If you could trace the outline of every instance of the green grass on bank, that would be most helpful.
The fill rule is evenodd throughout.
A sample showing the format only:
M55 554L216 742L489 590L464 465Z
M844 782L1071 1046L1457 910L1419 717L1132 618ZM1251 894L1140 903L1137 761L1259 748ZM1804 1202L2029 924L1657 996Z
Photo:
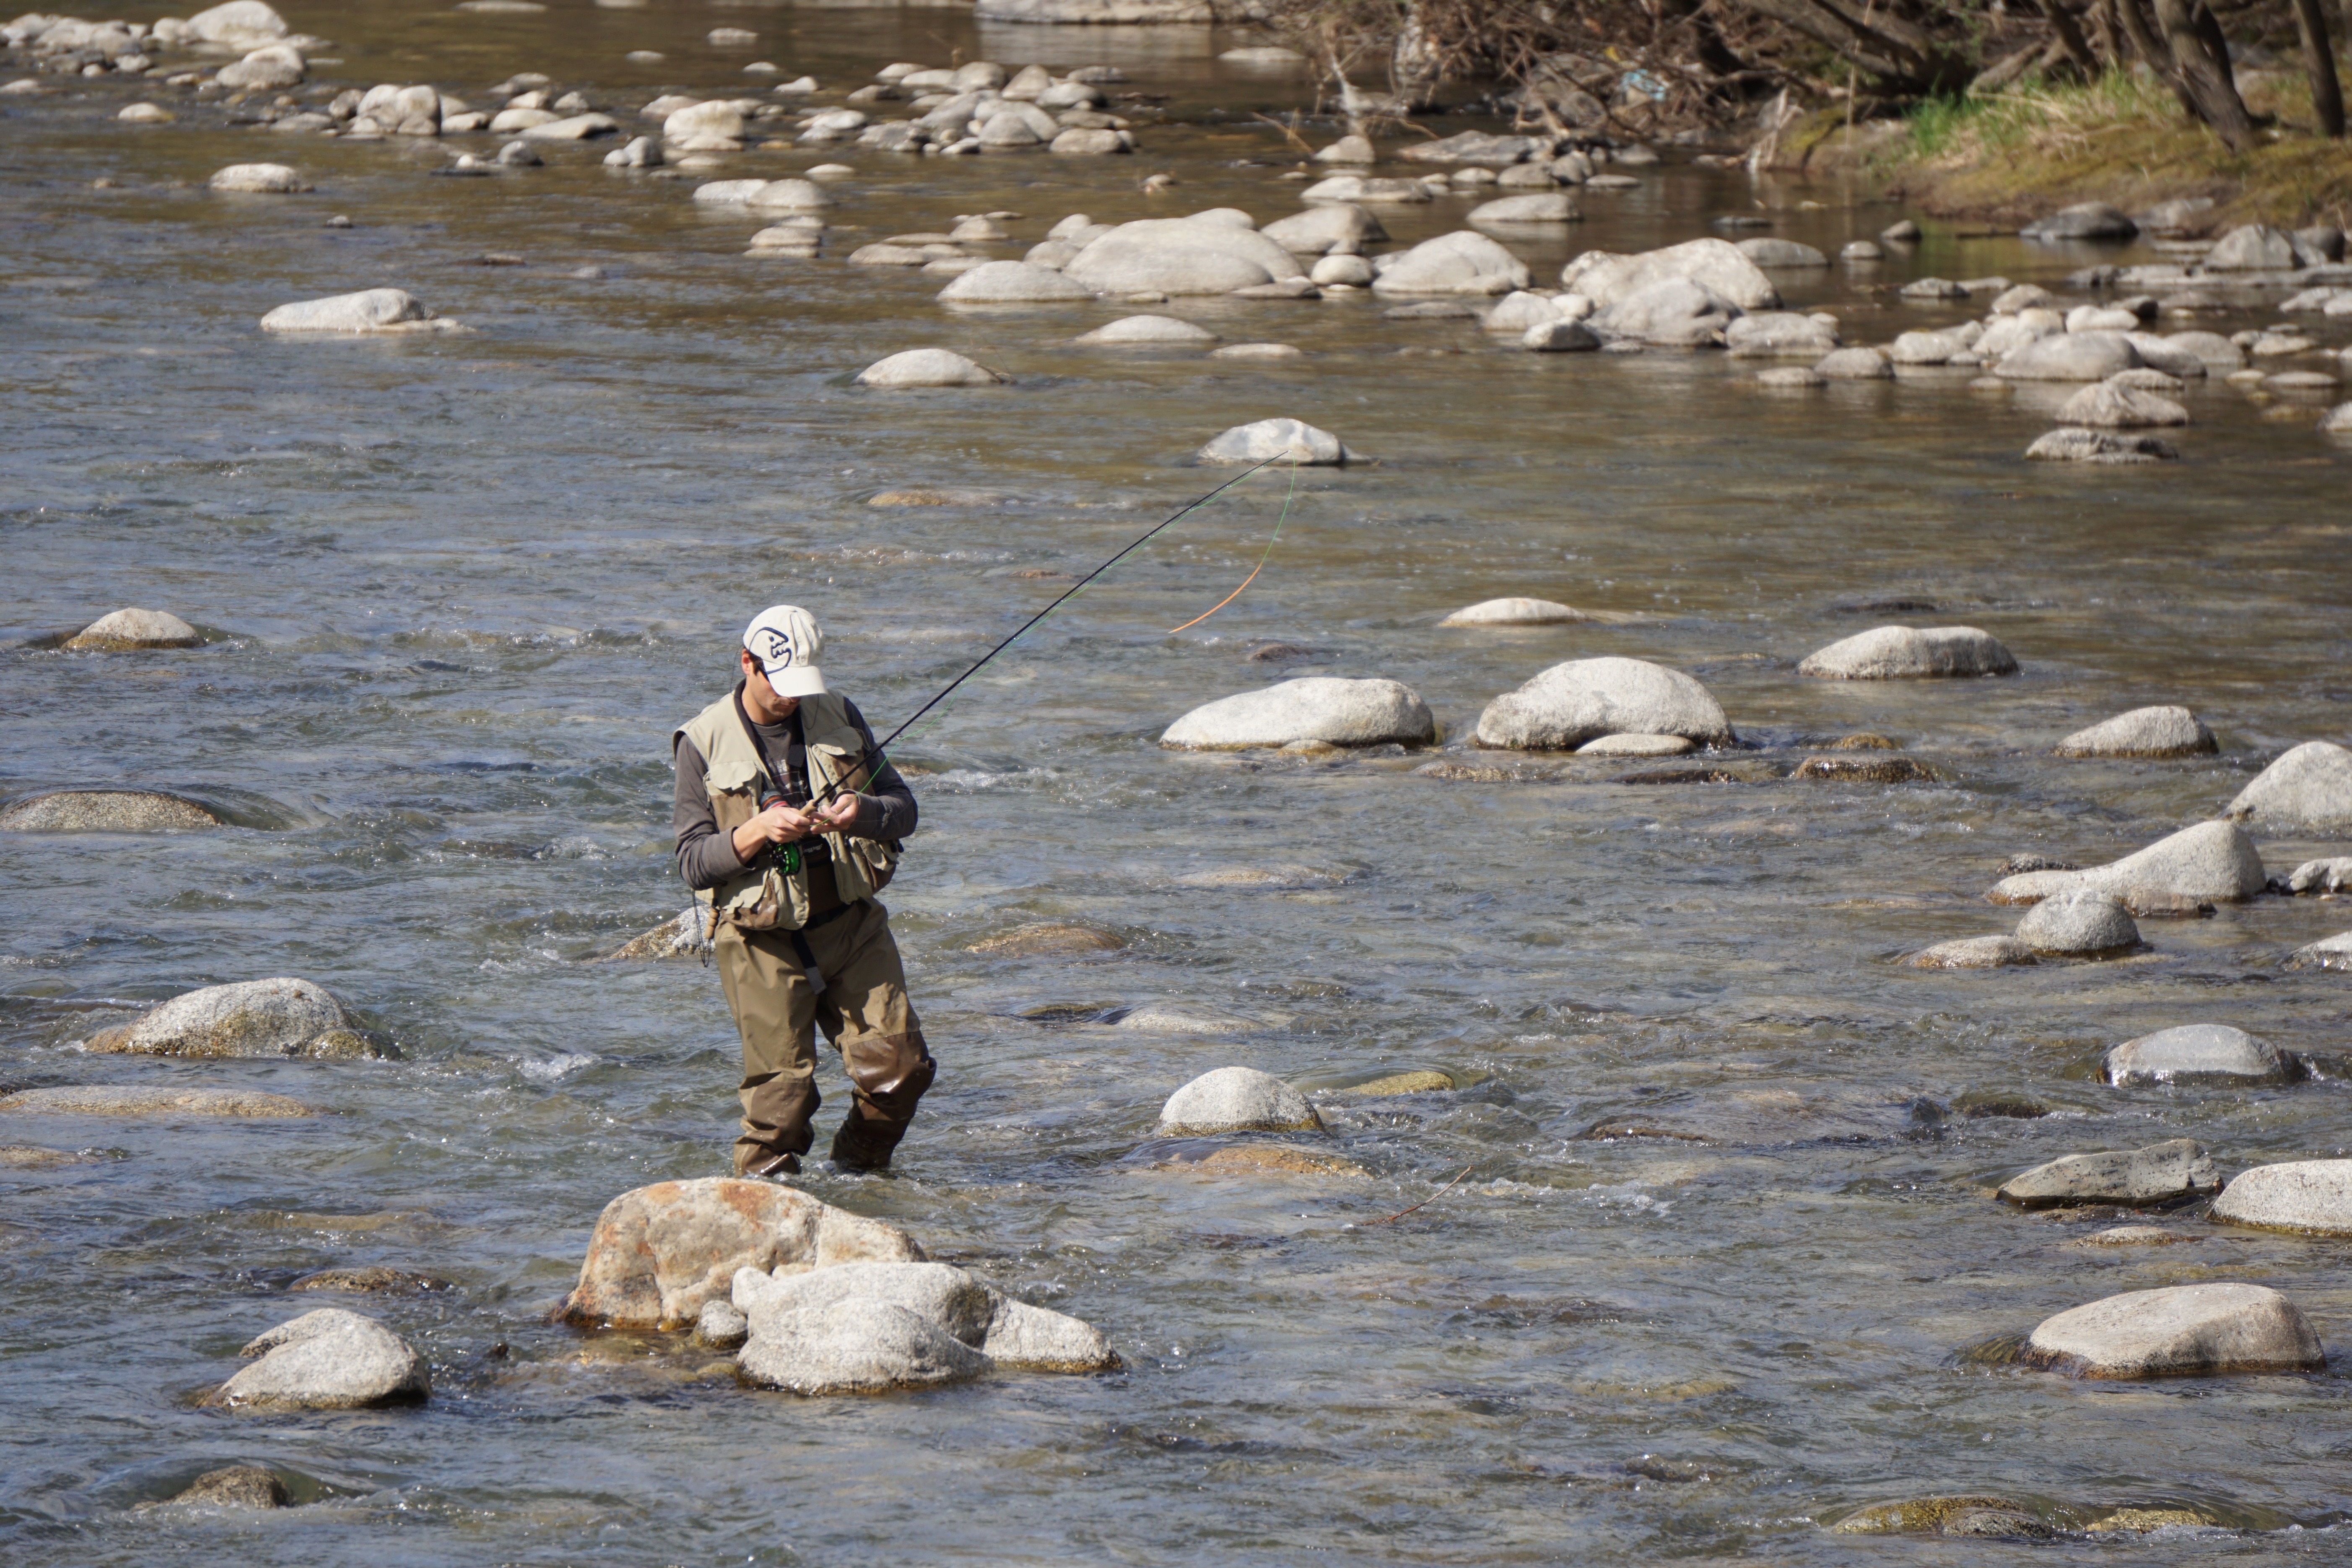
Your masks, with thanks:
M2306 83L2299 73L2248 71L2241 75L2241 89L2253 112L2275 118L2258 148L2234 154L2209 130L2188 120L2167 88L2147 76L2116 71L2082 86L2030 81L1987 97L1937 100L1918 106L1878 154L1876 171L1899 195L1938 215L2015 222L2074 201L2105 200L2131 210L2177 197L2210 196L2217 203L2216 222L2257 221L2293 225L2324 221L2352 227L2352 138L2330 141L2315 135Z

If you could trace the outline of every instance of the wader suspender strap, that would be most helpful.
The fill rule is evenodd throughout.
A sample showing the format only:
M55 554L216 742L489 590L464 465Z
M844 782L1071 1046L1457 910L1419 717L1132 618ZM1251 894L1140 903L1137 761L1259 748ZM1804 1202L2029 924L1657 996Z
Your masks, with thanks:
M772 763L748 716L742 699L743 683L738 683L732 693L734 709L763 776L780 799L791 804L775 774ZM824 994L826 983L801 931L787 931L788 940L815 996ZM789 862L784 868L788 874L800 870L801 858L797 846L771 847L789 851Z

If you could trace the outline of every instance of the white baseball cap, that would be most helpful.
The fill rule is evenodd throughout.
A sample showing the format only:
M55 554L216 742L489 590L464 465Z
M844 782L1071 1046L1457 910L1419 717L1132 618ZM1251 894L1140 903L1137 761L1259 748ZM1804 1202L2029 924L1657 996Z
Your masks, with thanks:
M810 613L796 605L780 605L766 609L751 621L743 634L742 644L758 663L779 697L807 697L824 693L827 689L819 663L823 644L822 634Z

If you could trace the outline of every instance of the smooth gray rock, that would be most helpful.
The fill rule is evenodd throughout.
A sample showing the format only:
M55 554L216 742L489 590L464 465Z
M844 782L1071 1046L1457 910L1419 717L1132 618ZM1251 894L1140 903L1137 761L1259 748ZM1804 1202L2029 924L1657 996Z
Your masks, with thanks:
M1182 1085L1163 1105L1156 1135L1166 1137L1206 1136L1244 1131L1286 1131L1324 1129L1318 1114L1302 1093L1274 1076L1256 1069L1235 1066L1214 1069Z
M748 128L744 115L729 100L705 100L677 109L664 119L661 130L663 141L677 143L703 141L740 142ZM551 114L542 123L551 122L556 117Z
M2126 905L2110 895L2092 889L2076 889L2054 894L2032 906L2016 929L2016 937L2042 954L2092 957L2134 951L2142 944L2139 931Z
M2110 1048L2102 1060L2102 1080L2125 1088L2189 1083L2283 1084L2295 1077L2294 1064L2269 1043L2231 1026L2201 1024L2178 1026L2132 1039Z
M2189 423L2189 411L2180 404L2154 393L2119 384L2120 377L2084 387L2063 405L2055 416L2062 425L2122 429L2179 426Z
M1307 187L1299 193L1302 203L1365 203L1380 205L1425 205L1434 200L1429 187L1418 180L1393 178L1376 178L1353 174L1330 176Z
M1206 214L1184 218L1139 220L1123 225L1088 242L1063 270L1066 276L1095 291L1116 296L1141 292L1178 295L1223 294L1255 286L1306 277L1295 256L1275 239Z
M1535 598L1513 596L1482 601L1449 614L1438 625L1450 626L1557 625L1583 621L1589 617L1567 605Z
M1733 358L1798 357L1814 360L1840 346L1837 330L1813 316L1793 311L1767 311L1739 315L1724 327L1724 343Z
M2040 1323L2028 1338L2021 1357L2025 1364L2096 1380L2315 1370L2326 1363L2320 1342L2305 1314L2282 1294L2265 1287L2239 1283L2211 1283L2124 1293L2060 1313Z
M2352 402L2347 402L2332 408L2321 417L2316 426L2319 433L2333 435L2352 435Z
M737 1351L746 1342L750 1332L748 1318L729 1300L715 1297L704 1303L697 1319L692 1336L695 1342L706 1348L724 1352Z
M1405 161L1452 165L1480 165L1497 167L1517 163L1542 150L1535 139L1524 136L1496 135L1470 130L1441 140L1408 143L1399 150L1398 156Z
M750 1337L746 1361L774 1335L778 1321L851 1302L876 1303L908 1311L982 1356L989 1367L1057 1373L1091 1373L1117 1369L1122 1363L1105 1334L1076 1318L1013 1300L966 1270L936 1262L854 1264L813 1272L764 1274L751 1268L739 1270L733 1279L732 1302L746 1317Z
M278 306L260 319L260 328L265 331L338 334L353 333L398 334L456 329L457 323L437 317L425 305L403 289L374 289Z
M676 916L635 937L604 958L609 962L702 958L713 950L705 913L699 904L691 904Z
M1993 368L1993 374L2011 380L2076 382L2097 382L2124 371L2141 367L2146 363L2124 333L2110 331L2056 332L2028 342L2004 354Z
M591 112L573 115L564 119L527 128L520 133L525 140L551 142L580 142L619 133L622 129L618 122L603 114Z
M1696 749L1696 743L1685 737L1622 733L1601 736L1576 748L1575 754L1582 756L1623 757L1656 757L1684 755Z
M2017 674L2017 661L1997 639L1978 628L1963 626L1917 628L1887 625L1847 637L1816 651L1800 663L1797 673L1802 677L1833 679L1877 679L1995 677Z
M2179 458L2178 451L2161 439L2149 436L2121 436L2078 426L2066 426L2045 433L2030 446L2025 455L2029 460L2080 462L2101 465L2137 465Z
M1482 329L1494 333L1524 334L1529 328L1571 318L1554 299L1523 290L1506 295L1480 317Z
M2352 931L2336 934L2295 950L2284 963L2287 969L2317 969L2328 971L2352 971Z
M2306 861L2297 867L2287 879L2288 891L2295 894L2336 892L2352 890L2352 857L2334 857Z
M422 1356L378 1320L341 1309L316 1310L276 1327L246 1344L240 1354L257 1359L205 1398L205 1405L236 1409L279 1410L356 1409L423 1402L430 1394L429 1373Z
M1968 289L1954 281L1939 278L1928 277L1916 279L1904 285L1898 291L1898 297L1916 301L1942 301L1968 299Z
M1470 223L1507 226L1527 225L1562 226L1580 221L1582 215L1572 197L1563 193L1547 192L1497 198L1473 208L1468 216Z
M1735 738L1720 706L1702 684L1686 674L1645 661L1610 657L1565 662L1548 668L1512 691L1497 697L1483 710L1475 736L1480 746L1512 749L1571 749L1603 735L1618 733L1679 735L1703 745L1727 744Z
M859 384L877 388L890 389L988 386L1005 384L1010 378L950 350L931 348L901 352L872 363L856 378Z
M1529 326L1520 336L1521 347L1532 352L1552 353L1597 351L1601 345L1600 336L1581 321L1554 320Z
M1829 380L1811 366L1783 366L1762 371L1757 374L1756 383L1759 386L1780 389L1812 389L1827 385Z
M1886 350L1889 360L1899 365L1928 366L1944 364L1969 350L1970 346L1960 334L1953 331L1903 331Z
M1656 250L1629 256L1591 251L1567 264L1560 278L1563 288L1593 300L1597 306L1605 306L1668 279L1682 279L1699 285L1743 311L1780 309L1781 299L1769 277L1734 244L1709 237Z
M192 626L169 613L130 607L111 612L84 628L62 645L68 650L119 651L194 647L202 641L201 636Z
M1927 969L1980 969L2032 965L2039 961L2032 947L2011 935L1995 934L1969 938L1956 939L1935 944L1911 955L1904 963L1909 967Z
M1455 295L1495 296L1526 289L1531 279L1526 265L1498 242L1475 231L1461 230L1422 242L1378 268L1371 289L1378 295Z
M1622 340L1658 346L1677 347L1713 346L1726 342L1728 329L1741 313L1740 308L1697 282L1685 279L1666 279L1602 304L1590 320L1590 328L1605 340Z
M112 1117L229 1117L260 1119L302 1118L314 1114L309 1107L289 1097L253 1090L86 1085L31 1089L0 1097L0 1115L85 1115Z
M2232 799L2223 815L2231 819L2277 829L2333 834L2352 830L2352 751L2330 742L2312 741L2293 748L2271 763Z
M2037 901L2063 890L2086 888L2108 893L2134 908L2172 900L2239 902L2264 890L2268 875L2251 839L2233 822L2216 821L2196 824L2108 865L2083 869L2031 871L2005 878L1988 895L1994 903L2017 904Z
M2136 236L2139 228L2135 220L2108 204L2093 202L2067 206L2021 229L2021 237L2043 240L2128 239Z
M215 172L206 183L215 191L247 194L298 194L313 188L293 169L283 164L258 163L228 165Z
M287 1506L289 1495L274 1471L257 1465L237 1465L213 1469L200 1476L171 1499L142 1503L141 1509L178 1506L250 1509L272 1509Z
M1160 739L1161 746L1187 749L1242 749L1314 742L1344 747L1386 743L1425 744L1435 738L1434 720L1425 703L1411 689L1392 680L1311 677L1221 699L1193 709L1169 727Z
M1193 322L1162 315L1144 314L1122 318L1078 336L1074 342L1088 345L1202 346L1219 342L1218 334Z
M82 790L51 792L15 802L0 812L0 831L39 832L147 832L198 830L224 826L224 820L210 808L181 797L152 792Z
M992 1370L991 1359L912 1310L868 1298L855 1298L767 1317L763 1331L747 1340L738 1357L739 1376L747 1384L811 1396L877 1394L969 1381Z
M1227 429L1202 447L1197 454L1202 462L1236 466L1272 458L1306 466L1340 466L1355 457L1334 435L1293 418L1276 417Z
M1801 243L1776 237L1755 237L1736 242L1738 250L1759 268L1784 269L1802 269L1823 268L1829 266L1829 258L1819 249Z
M2209 1210L2215 1221L2266 1229L2326 1236L2352 1236L2352 1159L2319 1159L2254 1166L2234 1178Z
M1092 300L1093 291L1057 270L1021 261L1003 260L986 262L959 275L936 296L940 301L950 303L1036 302Z
M1895 376L1893 363L1885 352L1874 347L1858 346L1837 350L1826 355L1812 367L1816 374L1830 381L1890 380Z
M2027 1210L2088 1205L2148 1206L2170 1204L2214 1191L2221 1185L2219 1169L2208 1152L2193 1140L2177 1139L2131 1151L2110 1151L2067 1155L2020 1173L1997 1190L1999 1199Z
M184 994L157 1006L128 1025L101 1030L89 1038L85 1048L97 1054L131 1054L209 1058L239 1058L355 1059L384 1054L364 1036L358 1022L332 994L309 981L289 977L216 985Z
M1368 138L1360 134L1347 134L1313 154L1313 162L1370 165L1377 161L1376 148Z
M2215 753L2219 747L2210 729L2188 708L2175 704L2137 708L2069 735L2053 748L2057 755L2077 757L2106 756L2111 757L2161 758Z
M1340 245L1360 247L1385 242L1391 237L1377 217L1366 208L1349 202L1320 204L1267 224L1258 232L1296 255L1323 256Z
M2302 264L2290 235L2267 226L2247 225L2230 230L2203 258L2202 264L2208 271L2250 270L2282 271L2298 268Z

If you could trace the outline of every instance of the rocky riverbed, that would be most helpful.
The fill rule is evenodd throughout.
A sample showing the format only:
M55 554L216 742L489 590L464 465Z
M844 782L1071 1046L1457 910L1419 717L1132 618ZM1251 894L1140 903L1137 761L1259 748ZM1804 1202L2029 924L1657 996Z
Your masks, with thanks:
M2050 1539L2131 1540L2135 1561L2332 1561L2352 1501L2335 1456L2348 1324L2352 809L2341 622L2352 275L2326 229L2201 234L2194 210L2053 215L2034 238L1925 226L1843 188L1750 177L1709 149L1540 137L1467 116L1374 146L1315 120L1296 65L1206 26L1039 28L934 10L471 4L270 10L248 1L169 23L153 5L11 23L0 100L22 198L0 220L15 420L1 676L18 742L0 787L0 1303L12 1325L0 1548L19 1563L233 1553L257 1563L1020 1557L1884 1561L1883 1532L1969 1536L1971 1560L2044 1562ZM724 1183L735 1037L668 863L667 733L724 685L734 630L776 598L817 611L837 682L886 728L1103 558L1209 487L1272 458L1024 638L901 752L925 816L889 900L942 1077L892 1177Z

